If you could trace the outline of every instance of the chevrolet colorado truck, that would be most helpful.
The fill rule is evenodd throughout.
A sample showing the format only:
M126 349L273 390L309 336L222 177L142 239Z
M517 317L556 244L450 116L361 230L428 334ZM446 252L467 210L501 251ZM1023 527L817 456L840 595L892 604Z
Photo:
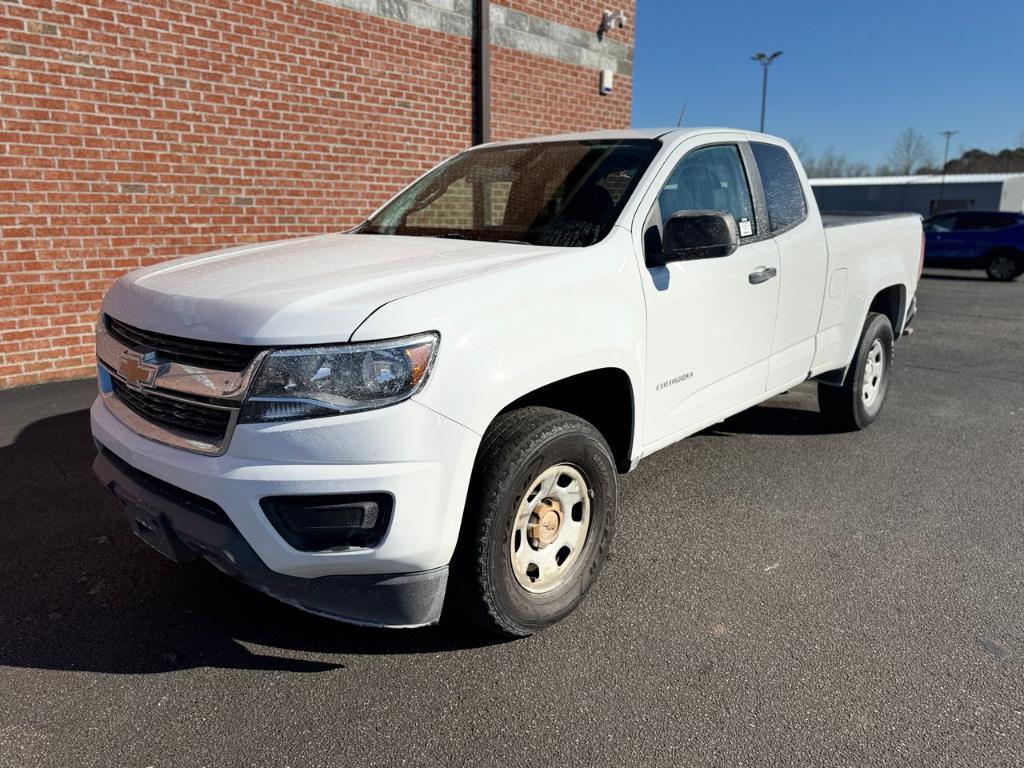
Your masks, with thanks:
M766 135L725 128L590 133L484 145L458 154L417 180L350 232L233 248L144 268L118 279L105 297L97 331L99 395L91 410L96 474L123 504L134 532L162 554L179 561L203 557L223 571L297 608L357 624L406 628L436 623L445 605L497 635L526 636L570 614L594 583L611 546L617 511L617 477L649 454L810 379L816 381L822 418L844 431L865 428L878 416L892 381L894 340L909 331L922 260L922 225L916 214L824 226L804 172L788 143Z

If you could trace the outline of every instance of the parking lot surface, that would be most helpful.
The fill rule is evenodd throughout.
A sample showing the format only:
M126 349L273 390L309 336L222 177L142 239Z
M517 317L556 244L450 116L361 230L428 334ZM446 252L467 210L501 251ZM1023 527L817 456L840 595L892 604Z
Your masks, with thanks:
M473 766L1014 765L1024 756L1024 284L995 284L969 273L934 272L921 281L916 335L897 344L896 378L880 420L864 433L823 433L808 384L648 458L622 484L617 545L599 584L578 612L536 638L488 645L452 625L407 633L357 629L302 614L233 582L205 564L173 565L133 538L115 501L93 480L87 410L96 386L84 380L0 392L0 766Z

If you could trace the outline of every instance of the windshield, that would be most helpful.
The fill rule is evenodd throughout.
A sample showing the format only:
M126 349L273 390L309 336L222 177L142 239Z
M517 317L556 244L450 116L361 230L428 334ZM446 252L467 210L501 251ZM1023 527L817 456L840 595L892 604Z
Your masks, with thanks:
M579 247L595 244L607 235L639 179L660 147L658 140L552 141L548 142L489 147L468 151L451 159L412 185L357 229L356 233L456 238Z

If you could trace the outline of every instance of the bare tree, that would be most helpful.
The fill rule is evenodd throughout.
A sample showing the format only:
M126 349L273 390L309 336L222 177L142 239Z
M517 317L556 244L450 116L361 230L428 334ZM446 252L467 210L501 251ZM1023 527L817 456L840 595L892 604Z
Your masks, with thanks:
M809 144L803 137L798 136L788 140L798 157L805 166L813 161L813 154Z
M838 177L844 176L848 162L848 158L844 154L829 147L815 163L816 176L827 178Z
M1021 130L1017 136L1017 144L1018 148L1024 149L1024 130Z
M851 161L846 168L845 176L850 177L866 177L872 175L872 170L868 164L858 161Z
M889 155L886 170L891 173L898 175L908 175L935 164L935 153L929 141L919 132L909 127L898 136Z
M809 157L803 160L808 176L815 178L856 177L869 175L870 169L865 163L850 160L847 155L830 147L819 157Z
M813 153L808 142L802 137L795 137L789 141L804 167L807 174L810 178L857 177L870 175L870 167L864 163L850 160L846 154L831 147L819 157Z

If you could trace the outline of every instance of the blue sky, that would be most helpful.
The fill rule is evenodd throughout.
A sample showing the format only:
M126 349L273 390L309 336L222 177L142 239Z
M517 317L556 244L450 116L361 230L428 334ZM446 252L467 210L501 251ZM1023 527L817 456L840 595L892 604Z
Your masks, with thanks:
M816 155L831 147L873 166L885 159L897 135L910 125L928 136L941 159L941 129L960 130L949 145L951 158L968 148L997 149L1016 145L1024 126L1024 0L975 0L971 2L875 0L841 3L832 0L717 3L706 0L638 0L632 125L639 127L675 125L683 101L688 103L684 125L721 125L757 129L760 115L761 66L749 58L756 52L784 51L769 73L766 131L790 139L800 137Z

